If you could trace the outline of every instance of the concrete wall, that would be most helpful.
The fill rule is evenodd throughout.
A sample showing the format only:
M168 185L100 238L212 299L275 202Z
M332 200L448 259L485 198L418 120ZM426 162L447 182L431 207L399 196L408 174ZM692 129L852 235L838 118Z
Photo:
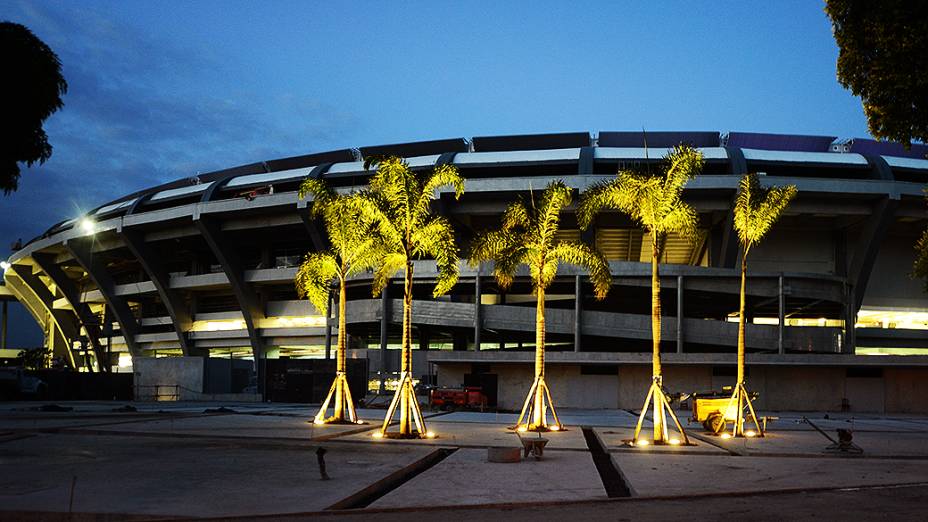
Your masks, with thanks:
M924 293L922 283L907 277L912 271L915 258L914 245L917 238L892 235L886 237L879 250L864 296L862 307L917 309L928 310L928 296Z
M766 411L841 411L843 399L848 401L850 412L871 413L928 413L928 368L886 368L880 377L848 377L845 367L797 366L752 366L747 379L749 389L760 393L754 407ZM646 365L620 365L617 375L583 375L579 365L552 364L547 367L546 377L557 407L620 409L640 409L651 380L651 368ZM670 393L718 390L735 382L734 375L713 375L713 367L706 365L675 366L664 365L664 386ZM519 411L533 378L531 365L509 364L493 364L489 371L498 375L498 405L499 409ZM438 386L462 387L464 375L471 372L471 363L444 363L437 366Z
M187 400L196 400L202 395L204 380L204 357L168 357L162 358L136 357L133 361L137 394L137 399L154 398L158 394L173 393L172 387L177 386L180 396L176 399Z
M768 272L802 272L826 274L835 274L835 249L833 233L821 231L798 231L774 227L766 237L757 246L753 248L748 258L750 270ZM803 241L797 241L797 235L801 235Z

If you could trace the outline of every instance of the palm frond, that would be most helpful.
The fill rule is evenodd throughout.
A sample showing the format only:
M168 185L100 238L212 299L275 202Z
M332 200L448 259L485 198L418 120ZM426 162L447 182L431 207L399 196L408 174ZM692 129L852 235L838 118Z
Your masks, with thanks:
M338 277L340 268L335 256L328 252L318 252L307 255L298 270L295 279L295 284L298 295L302 298L308 298L318 311L325 315L328 311L329 292L332 284Z
M618 179L611 179L598 182L581 193L576 212L578 223L581 229L585 230L594 222L596 215L604 209L615 208L619 208L617 200L617 193L619 189L619 183Z
M372 286L372 295L376 297L380 295L383 290L387 285L392 277L405 268L406 262L406 257L403 253L395 252L389 252L382 256L378 265L375 269Z
M449 221L443 217L434 217L412 232L410 241L413 254L417 256L429 256L435 258L438 271L438 275L433 293L435 298L446 293L456 284L459 274L459 254L455 239L454 230Z
M798 192L794 185L780 187L762 188L756 173L748 173L739 182L739 190L737 194L733 211L733 225L745 250L749 249L763 238L776 222Z
M590 280L594 287L594 293L597 299L603 299L611 288L612 280L608 262L601 252L583 243L575 242L559 242L552 251L552 257L560 261L584 268L589 274Z
M455 166L448 164L436 167L423 185L419 200L416 205L417 209L423 216L429 213L431 200L435 198L435 194L437 190L445 186L450 186L454 188L455 194L455 199L459 199L463 193L465 188L465 181Z

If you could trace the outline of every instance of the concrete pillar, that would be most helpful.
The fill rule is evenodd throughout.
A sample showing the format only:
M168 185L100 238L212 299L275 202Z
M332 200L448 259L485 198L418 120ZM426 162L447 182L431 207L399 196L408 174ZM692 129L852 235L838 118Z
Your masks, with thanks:
M480 267L478 266L476 275L475 276L475 292L474 315L474 345L473 349L476 351L480 351L482 322L481 309L482 290L481 285Z
M2 318L0 318L0 349L7 349L8 325L8 301L4 300L2 303Z
M380 386L379 393L386 394L385 383L387 368L387 345L388 323L390 310L388 292L389 284L383 288L382 293L380 335Z
M574 352L581 352L581 340L582 298L582 291L581 276L576 274L575 279L575 298L574 321Z
M333 293L331 287L328 296L328 303L326 317L325 342L325 360L331 360L332 331L332 316L335 315L337 320L337 311L333 311Z
M778 278L778 343L777 345L779 354L785 354L784 336L785 330L785 304L784 281L784 277L781 272Z
M677 353L683 353L683 323L684 310L683 306L684 292L683 285L684 287L684 279L682 275L677 275L677 315L676 319L677 331L676 347Z

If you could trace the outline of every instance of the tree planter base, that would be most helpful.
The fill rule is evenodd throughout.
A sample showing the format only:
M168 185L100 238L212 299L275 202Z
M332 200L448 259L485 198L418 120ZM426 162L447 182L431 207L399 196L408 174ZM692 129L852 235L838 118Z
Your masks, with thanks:
M746 437L744 427L745 421L744 408L748 408L750 420L752 419L757 431L751 437L763 437L765 433L765 429L761 427L761 423L758 420L751 401L749 392L746 389L743 382L739 382L734 388L732 396L725 410L726 414L734 407L735 409L735 417L731 435L734 437Z
M314 424L361 424L357 417L347 380L345 372L338 372L325 400L320 408L313 421ZM325 417L329 407L330 403L334 403L334 410L333 415L329 417Z
M542 375L537 375L528 393L516 425L510 428L519 432L532 431L537 432L564 431L564 427L559 421L549 390ZM553 424L549 425L547 421L547 412L549 408L553 419Z
M406 371L401 374L398 387L389 406L381 429L374 433L374 437L385 438L434 438L434 434L427 431L416 396L411 372ZM388 428L397 410L399 411L399 432L387 432Z
M633 438L629 443L634 446L642 446L645 441L639 440L639 436L643 422L649 407L653 404L653 413L654 435L653 440L646 443L658 445L690 445L690 441L671 407L670 403L663 390L661 376L654 376L637 423ZM667 415L672 419L680 435L680 439L674 439L669 437L667 422Z

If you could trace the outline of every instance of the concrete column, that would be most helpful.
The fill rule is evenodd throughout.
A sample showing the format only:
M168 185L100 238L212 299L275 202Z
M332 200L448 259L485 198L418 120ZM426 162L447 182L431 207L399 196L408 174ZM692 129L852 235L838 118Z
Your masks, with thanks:
M677 331L677 353L683 353L684 349L683 348L684 344L683 337L683 318L684 314L683 310L684 288L683 290L684 282L684 277L681 275L677 275L677 315L676 319Z
M2 303L2 318L0 318L0 349L7 349L8 323L8 303L5 299Z
M581 342L582 296L582 284L580 275L575 275L575 298L574 321L574 352L581 352Z
M480 351L482 322L481 307L482 291L481 284L480 267L478 266L476 275L475 276L475 292L474 315L474 351Z
M777 345L779 354L785 354L784 336L785 330L785 304L784 281L784 277L781 272L778 278L778 343Z
M380 386L379 393L386 394L385 381L387 369L387 343L388 325L390 309L388 293L389 283L382 291L381 315L380 334Z
M326 317L325 344L325 360L331 360L332 331L332 317L334 314L337 320L337 311L333 311L333 301L332 290L331 287L328 296L328 303Z

